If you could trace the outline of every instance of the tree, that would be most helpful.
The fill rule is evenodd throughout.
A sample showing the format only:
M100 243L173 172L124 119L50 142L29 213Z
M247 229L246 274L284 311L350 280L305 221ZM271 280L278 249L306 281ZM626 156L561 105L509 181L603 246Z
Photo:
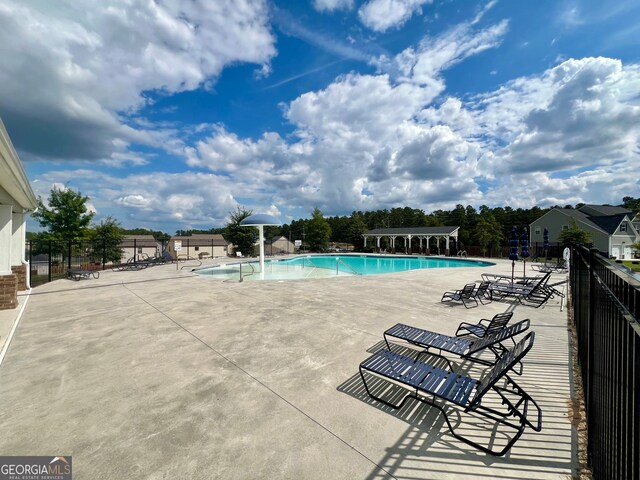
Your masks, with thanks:
M483 256L486 256L487 247L488 248L499 245L503 238L502 228L493 215L489 213L481 213L478 220L475 230L475 236L482 249Z
M364 247L364 237L362 236L368 229L362 218L361 214L354 213L351 218L353 218L349 227L349 243L353 244L356 250L362 250Z
M559 236L559 240L564 247L568 246L572 244L579 244L586 245L591 243L591 235L587 232L581 229L578 225L575 219L571 218L569 228L561 232Z
M331 236L331 227L323 215L319 208L316 207L313 212L311 220L307 222L306 231L306 240L309 246L312 251L321 251L325 249Z
M237 206L235 211L231 211L229 214L230 219L226 226L225 239L233 244L236 251L240 251L246 256L253 256L255 240L258 233L256 227L249 227L241 226L240 222L248 217L252 214L252 210L247 210L243 207Z
M94 227L91 233L91 238L95 243L91 255L91 260L103 263L113 262L118 263L122 260L123 252L121 245L125 235L120 226L119 222L112 217L108 216L100 222L100 224Z
M622 206L639 214L640 210L640 198L635 198L630 196L626 196L622 198L623 202Z
M48 230L48 238L55 240L75 240L87 238L89 230L88 228L95 213L89 213L86 204L88 197L82 196L80 192L76 192L71 189L65 188L59 188L54 186L51 190L47 207L40 197L38 200L38 210L31 215L40 223L40 225Z

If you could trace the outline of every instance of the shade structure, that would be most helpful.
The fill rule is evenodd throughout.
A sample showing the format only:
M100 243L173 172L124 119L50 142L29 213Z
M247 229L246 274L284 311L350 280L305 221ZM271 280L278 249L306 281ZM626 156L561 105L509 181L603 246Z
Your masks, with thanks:
M527 228L525 227L521 236L520 240L521 252L520 254L522 258L527 258L530 256L529 251L529 245Z
M510 250L509 259L513 261L519 260L518 259L518 236L517 227L514 226L512 229L510 243L509 241L510 246Z
M549 232L547 228L544 228L543 237L543 247L545 255L545 259L547 256L547 252L549 249Z
M526 227L524 227L520 240L521 251L520 255L523 260L523 276L526 276L526 259L530 256L529 249L529 243L528 232Z
M267 214L253 214L241 221L239 226L250 226L257 227L259 231L259 239L260 257L259 255L260 272L261 278L264 278L264 226L274 226L281 225L281 222L274 216Z
M514 273L515 263L518 259L518 235L517 228L515 225L512 229L510 242L510 250L509 259L512 260L512 284L514 281Z
M241 221L240 224L242 226L255 226L257 227L261 225L264 226L277 226L282 224L276 217L268 214L253 214Z

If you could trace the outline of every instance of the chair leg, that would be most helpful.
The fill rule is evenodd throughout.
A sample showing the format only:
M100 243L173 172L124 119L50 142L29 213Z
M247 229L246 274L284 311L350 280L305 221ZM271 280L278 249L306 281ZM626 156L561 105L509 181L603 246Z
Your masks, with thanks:
M488 296L483 295L481 296L480 297L480 302L484 305L488 304L492 302L492 299L487 297ZM483 300L484 297L484 300L487 300L487 302L486 304Z
M478 303L476 299L472 297L470 297L466 299L461 297L461 300L466 309L473 308L468 306L467 305L467 301L465 300L473 300L475 303L475 307L479 306L478 305Z
M442 359L446 362L448 366L450 371L454 371L453 365L449 359L443 355L441 354L433 353L426 348L417 354L415 361L419 361L420 356L424 354L428 354Z
M507 391L511 393L515 393L506 389L494 388L503 399L503 403L506 403L509 411L507 414L479 405L474 408L468 408L464 411L472 411L486 417L512 428L516 429L516 433L501 450L496 451L456 433L454 428L444 407L435 401L420 396L416 393L412 392L406 395L398 405L394 404L372 394L367 384L361 367L359 371L368 395L378 401L394 409L398 409L402 407L408 399L413 398L436 408L444 415L444 419L451 434L457 439L475 448L493 456L504 456L520 437L528 425L536 431L541 431L541 410L535 401L527 394L518 387L516 383L509 379L509 381L518 391L523 397L515 406L499 390ZM527 418L527 411L529 402L533 403L538 411L538 418L537 425L532 424ZM514 415L520 420L518 424L511 423L505 418ZM518 407L524 403L524 412L519 412Z
M375 395L370 391L363 373L363 369L359 367L359 372L366 390L369 396L393 409L399 409L405 404L408 399L413 398L420 400L420 399L416 394L412 392L405 395L400 403L396 405L381 398Z

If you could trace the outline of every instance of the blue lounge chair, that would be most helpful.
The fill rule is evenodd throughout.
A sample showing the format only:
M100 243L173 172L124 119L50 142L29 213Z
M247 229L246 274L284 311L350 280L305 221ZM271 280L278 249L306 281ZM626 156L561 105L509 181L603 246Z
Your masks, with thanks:
M474 324L463 322L459 325L455 335L457 336L464 335L473 335L477 337L483 337L503 329L508 323L513 316L513 312L503 312L495 315L491 320L485 319L481 319L478 323Z
M467 303L473 301L477 307L478 306L478 302L474 295L476 284L474 283L470 283L465 285L462 289L451 292L445 292L441 298L441 302L461 301L466 308L470 308Z
M82 279L88 279L92 277L96 279L99 278L99 271L86 270L80 269L67 269L67 278L72 279L78 281Z
M413 398L433 406L442 412L450 432L456 438L475 448L495 456L503 456L521 436L527 426L538 432L542 430L542 411L536 402L514 381L508 375L509 370L523 359L533 345L535 336L532 331L510 350L506 352L494 366L479 380L450 371L445 370L387 350L379 351L361 363L359 367L359 372L367 392L374 399L394 409L402 407L408 399ZM456 432L449 419L447 410L449 402L464 409L464 413L473 412L517 431L501 450L495 450L479 443ZM398 404L392 403L378 395L373 394L365 377L365 372L388 379L400 385L409 391ZM502 411L481 404L487 392L494 392L498 397ZM537 418L533 421L529 419L530 407L534 407ZM503 387L496 385L504 378L507 384Z
M450 353L475 362L487 365L492 365L496 363L476 356L486 349L488 349L495 354L497 360L508 349L502 345L503 341L516 336L526 331L530 325L530 320L526 319L519 322L495 331L481 338L473 339L468 336L450 336L399 323L385 331L383 335L387 348L391 350L388 337L399 339L424 349L416 355L416 360L424 353L433 354L433 350L440 351L436 355L442 358L448 363L449 367L453 368L452 364L446 357L442 356L443 352Z
M528 301L535 304L538 307L545 303L553 295L552 291L545 289L551 273L547 273L542 277L540 277L536 282L524 284L499 282L493 282L489 285L488 290L492 299L503 299L507 297L513 297L519 300L520 303L524 304Z

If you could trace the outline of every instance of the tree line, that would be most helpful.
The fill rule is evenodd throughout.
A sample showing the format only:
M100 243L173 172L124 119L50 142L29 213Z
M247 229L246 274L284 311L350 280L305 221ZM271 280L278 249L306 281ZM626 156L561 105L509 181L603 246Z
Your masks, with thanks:
M352 244L357 251L364 247L362 234L369 230L380 228L400 228L442 226L458 226L458 248L464 250L465 246L478 245L484 250L507 244L513 226L526 227L551 209L536 206L526 209L509 207L489 207L482 204L477 210L472 206L459 204L451 210L436 210L427 214L424 210L408 207L353 212L348 216L326 216L316 207L311 214L311 218L294 220L290 223L274 227L265 227L265 238L283 236L291 241L300 239L309 250L320 251L326 248L329 242ZM167 233L139 228L125 230L115 218L108 217L97 224L91 224L94 214L86 208L87 197L70 189L61 189L53 187L46 206L40 198L38 211L32 215L46 231L38 233L29 233L29 240L96 240L112 244L119 243L125 235L152 235L158 241L168 241L171 236ZM241 251L253 251L252 246L256 239L257 229L239 226L242 220L253 213L239 205L235 211L229 212L229 220L226 226L207 229L178 230L175 235L188 236L195 234L221 234ZM640 211L640 198L626 196L620 205L635 212ZM579 208L585 204L567 205L560 208Z

